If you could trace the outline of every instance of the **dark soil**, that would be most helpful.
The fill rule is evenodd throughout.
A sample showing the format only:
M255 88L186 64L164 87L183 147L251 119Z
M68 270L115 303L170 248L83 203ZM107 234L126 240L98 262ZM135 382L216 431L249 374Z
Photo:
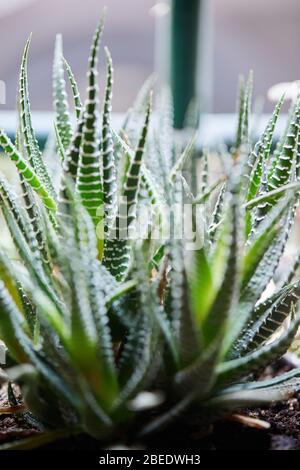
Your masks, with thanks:
M148 443L148 447L153 449L158 448L177 448L211 450L300 450L300 392L298 395L286 402L273 405L269 409L243 410L239 410L239 416L254 418L270 424L270 429L258 429L237 422L231 417L217 422L207 430L210 433L204 438L199 425L193 417L187 417L176 425L173 425L171 430L156 436Z
M217 422L206 429L201 428L199 418L191 413L185 415L169 429L154 436L145 442L135 443L131 448L155 450L185 449L214 450L300 450L300 393L284 403L277 403L268 408L261 408L253 410L239 410L238 414ZM0 444L6 443L27 437L36 435L40 432L37 427L25 413L15 414L0 414ZM65 439L40 448L50 450L100 450L101 446L98 441L83 435ZM264 376L273 376L285 371L290 367L285 363L281 362L275 366L265 371ZM2 388L0 392L0 408L9 406L6 389ZM110 447L113 443L105 443L104 448ZM251 418L247 424L240 423L246 419ZM120 439L119 445L124 445L124 440ZM269 425L269 429L263 429ZM117 442L115 448L119 447Z
M26 417L24 417L24 413L20 413L15 414L7 412L7 414L0 411L0 445L14 440L16 439L20 439L35 435L39 432ZM2 387L0 390L0 410L9 409L11 405L9 403L7 393L7 387ZM14 390L16 398L19 403L22 403L19 391L15 388Z

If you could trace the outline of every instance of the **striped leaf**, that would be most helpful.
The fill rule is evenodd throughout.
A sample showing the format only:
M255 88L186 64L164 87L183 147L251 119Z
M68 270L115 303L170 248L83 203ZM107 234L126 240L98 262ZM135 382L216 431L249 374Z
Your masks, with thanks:
M80 367L86 379L92 383L93 392L96 398L100 400L101 405L105 407L111 402L117 392L117 388L113 358L113 351L108 323L105 294L102 287L101 274L98 268L97 253L97 243L93 225L89 217L79 203L75 200L72 209L72 219L74 223L74 234L68 231L69 237L68 247L70 258L72 304L70 353L74 362ZM82 344L83 350L78 350L78 344ZM93 375L95 380L90 380ZM80 256L75 254L80 252Z
M53 68L53 96L56 124L64 148L67 149L71 143L72 133L72 128L70 120L69 109L66 90L66 84L64 76L64 65L63 50L62 37L59 33L56 37Z
M150 92L154 87L156 79L155 75L150 75L143 84L136 97L133 105L128 111L125 116L124 121L121 127L120 137L133 147L133 148L137 146L139 138L139 134L138 130L141 121L144 117L148 102Z
M213 242L215 238L216 231L220 222L221 222L223 208L224 206L224 201L226 190L226 183L223 183L223 184L219 192L218 197L215 204L211 219L211 222L208 229L210 238L210 241Z
M285 143L283 147L282 152L278 157L274 169L268 179L268 189L273 190L289 182L290 181L295 153L297 150L298 137L300 121L300 105L298 104L295 110L295 112L290 124Z
M191 157L193 152L196 140L196 133L189 142L173 167L170 174L170 179L173 183L177 177L179 173L181 173L184 167L188 161Z
M8 184L3 177L0 176L0 195L1 207L4 203L12 215L15 221L24 237L26 237L26 224L23 209L17 204L16 195L13 194Z
M65 153L63 149L62 144L58 146L63 157L63 169L61 177L60 184L58 202L58 213L61 219L68 219L68 215L70 207L70 202L68 198L67 186L67 182L70 177L75 183L77 175L78 169L79 158L80 148L82 140L83 122L83 112L78 121L72 140L71 144ZM58 136L58 141L61 142L60 136Z
M83 203L93 220L96 226L99 221L99 216L97 213L103 202L103 192L100 170L100 150L99 121L99 113L98 108L99 104L98 75L97 71L99 43L101 38L103 27L103 20L102 18L95 32L89 58L88 81L88 96L84 106L82 136L79 153L79 160L77 177L76 182L76 188L81 198Z
M237 313L231 326L228 331L228 341L231 346L239 335L243 328L247 322L255 304L259 299L262 293L272 278L277 267L287 240L294 214L294 209L291 205L291 202L283 201L281 205L286 207L286 212L282 218L280 224L280 229L278 233L274 238L273 241L267 248L256 267L256 268L248 282L241 291ZM235 357L238 353L235 346L233 346L229 354Z
M64 65L68 76L72 91L75 110L76 116L78 120L80 116L82 109L82 104L80 95L77 83L70 65L69 64L65 58L63 58Z
M247 198L247 202L255 197L260 186L261 179L264 165L267 163L270 155L271 147L275 129L281 109L283 104L284 99L284 95L279 101L276 106L274 110L273 114L268 123L261 140L259 143L258 149L255 158L255 167L252 172L250 176L249 186Z
M232 410L248 407L266 406L276 402L281 402L290 398L299 391L300 383L299 378L295 377L293 378L284 380L280 383L272 385L268 385L269 381L263 380L259 382L242 383L232 387L227 388L206 403L205 408L206 412L218 410L226 414ZM298 370L295 375L299 374Z
M107 48L105 49L107 61L107 78L105 95L103 112L102 131L102 142L101 146L103 166L103 198L105 222L105 231L108 232L112 225L113 218L115 214L116 208L117 185L116 182L116 170L114 154L114 148L111 130L111 107L113 78L113 68L111 56Z
M285 127L283 132L278 141L276 145L274 153L271 159L269 173L269 177L270 179L272 175L279 158L283 153L283 149L287 139L287 136L289 132L291 124L294 118L297 107L297 101L292 101L289 109Z
M141 165L145 147L150 120L151 106L151 100L149 100L144 123L141 133L139 143L133 158L130 163L126 177L119 207L111 232L108 236L105 247L103 263L107 268L118 280L122 280L129 267L130 259L130 246L128 242L128 231L130 224L135 220L136 212L136 206L141 176Z
M28 74L27 70L28 62L28 56L31 38L30 36L26 44L22 60L19 82L19 104L20 130L26 153L30 166L32 167L42 183L53 198L55 195L54 187L43 160L35 134L32 123L30 105L28 85Z
M300 317L294 315L295 311L295 306L293 303L290 310L294 316L288 329L282 333L280 337L269 344L267 344L240 358L225 362L218 367L218 380L220 381L235 380L244 376L245 376L251 372L262 369L281 356L287 351L293 340L300 323Z
M235 151L234 155L237 156L236 152L239 152L243 145L247 144L249 141L249 120L251 104L252 97L253 79L253 73L250 71L248 79L246 85L243 78L240 79L240 87L238 103L238 125L236 141L235 147Z
M291 312L292 304L296 305L297 302L300 296L299 282L297 284L289 288L285 289L285 291L275 303L270 308L265 311L258 305L258 306L255 310L254 316L258 317L258 319L255 323L251 325L251 333L252 339L248 334L246 353L248 353L257 348L267 341L271 339L273 334L280 328L284 327L284 321L287 319Z
M159 304L157 299L154 295L147 277L147 269L140 250L135 253L140 262L137 267L137 287L140 299L140 310L125 343L124 349L120 359L120 365L119 374L121 386L121 390L120 395L115 403L115 407L119 407L122 402L131 398L133 393L141 389L146 383L149 374L159 365L153 359L153 353L160 348L159 333L159 325L165 333L169 334L168 341L172 341L169 329L166 321L162 316L158 317Z
M230 324L234 317L233 313L237 305L238 295L240 284L240 264L241 260L240 253L240 249L242 238L241 214L240 203L239 184L233 178L228 211L228 223L229 229L226 235L225 247L227 244L226 264L222 282L209 312L202 327L203 329L204 340L207 342L211 341L219 331L225 327L227 321ZM225 337L224 348L228 347Z

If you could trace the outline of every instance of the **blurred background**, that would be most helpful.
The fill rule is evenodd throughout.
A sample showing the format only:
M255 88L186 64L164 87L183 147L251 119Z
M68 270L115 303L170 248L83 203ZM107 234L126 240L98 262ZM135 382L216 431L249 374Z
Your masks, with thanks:
M163 36L157 36L157 23L161 18L170 14L161 1L157 7L155 0L86 0L79 2L72 0L0 0L0 79L6 83L6 104L0 106L0 110L14 109L19 66L24 44L30 32L34 32L30 56L30 91L33 110L50 110L52 105L51 88L51 70L54 39L57 32L63 33L65 54L73 68L81 90L86 86L86 59L94 27L104 5L109 7L105 29L104 43L109 46L114 60L115 71L114 110L122 112L131 104L136 92L147 76L155 69L161 66L163 59L158 60L159 50L164 48ZM209 0L211 13L207 16L209 31L209 38L206 45L210 58L207 62L206 80L209 80L209 110L217 113L234 112L237 78L240 72L246 73L252 68L255 73L255 94L265 95L270 86L278 82L295 80L300 78L299 46L300 42L300 0ZM186 9L190 1L185 1ZM265 110L271 110L269 104Z

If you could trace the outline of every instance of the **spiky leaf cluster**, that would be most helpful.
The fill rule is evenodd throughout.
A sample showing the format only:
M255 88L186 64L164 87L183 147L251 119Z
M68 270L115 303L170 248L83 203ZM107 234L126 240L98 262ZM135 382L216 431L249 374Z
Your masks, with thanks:
M102 19L95 32L88 64L87 96L83 105L71 67L63 57L61 37L57 38L54 66L55 126L43 156L32 126L27 71L29 40L26 45L21 66L19 90L19 123L14 144L1 129L0 143L5 155L14 162L20 182L17 195L2 175L0 181L0 206L16 250L14 257L3 245L0 252L0 335L8 350L7 380L20 384L28 410L47 428L87 433L100 439L132 425L146 407L157 405L151 413L152 418L136 431L142 436L161 428L192 405L205 422L235 408L281 399L300 388L299 369L266 381L255 381L255 374L280 357L290 347L300 322L297 306L300 290L297 274L299 257L283 280L276 273L289 236L299 198L299 144L300 104L294 103L287 130L273 153L272 140L283 99L278 103L260 140L252 144L249 130L252 78L241 86L236 144L227 158L224 175L218 179L212 178L210 153L206 149L195 174L195 137L187 132L179 138L172 129L172 101L168 89L161 90L155 118L150 127L152 78L147 81L118 132L112 126L111 111L113 68L110 54L106 50L107 76L101 115L99 101L97 58L103 23ZM169 236L165 239L151 236L165 229L163 206L183 208L187 202L193 209L195 230L191 239L176 236L177 220L171 216ZM137 225L144 204L149 205L151 216L141 238L133 241L122 235ZM69 80L74 103L74 122L69 111L65 74ZM273 292L266 296L264 291L272 285Z

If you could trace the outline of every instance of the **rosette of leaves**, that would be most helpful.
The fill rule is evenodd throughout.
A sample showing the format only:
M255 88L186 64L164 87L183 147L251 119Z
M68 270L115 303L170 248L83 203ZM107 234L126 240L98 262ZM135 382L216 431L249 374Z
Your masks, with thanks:
M254 146L249 139L251 80L241 89L237 141L225 166L225 174L220 180L210 181L209 154L204 155L198 194L194 193L188 161L194 153L194 136L186 143L173 132L171 99L167 90L161 91L158 116L150 130L152 78L145 84L119 131L113 129L111 121L113 71L110 53L106 50L107 63L106 84L102 114L99 110L97 59L103 20L95 31L89 59L87 98L83 104L70 66L63 57L61 37L56 42L54 68L55 126L44 153L40 149L32 124L29 95L27 68L30 38L24 50L19 81L19 124L14 143L0 130L0 143L4 152L15 164L20 184L14 189L2 175L0 181L0 203L3 216L15 247L15 255L2 246L0 253L0 336L7 348L7 362L0 381L8 382L10 401L18 408L11 381L20 385L26 407L20 406L25 419L37 422L44 433L28 441L11 444L17 448L32 447L69 433L86 433L97 438L113 438L115 433L140 437L162 428L191 406L206 422L239 407L283 399L300 388L299 369L266 381L254 380L258 372L281 356L289 347L299 326L297 303L300 291L296 274L299 262L298 258L285 279L279 279L276 272L290 233L299 197L299 102L294 104L286 131L273 152L272 139L283 100L278 103L263 135ZM182 207L187 203L191 205L196 229L191 239L176 238L175 220L171 218L170 236L162 242L150 235L165 226L162 205ZM120 233L138 223L144 203L150 206L151 215L144 239L132 241ZM75 117L72 122L67 96L65 73L68 77L74 102ZM261 298L270 283L275 286L271 295Z

